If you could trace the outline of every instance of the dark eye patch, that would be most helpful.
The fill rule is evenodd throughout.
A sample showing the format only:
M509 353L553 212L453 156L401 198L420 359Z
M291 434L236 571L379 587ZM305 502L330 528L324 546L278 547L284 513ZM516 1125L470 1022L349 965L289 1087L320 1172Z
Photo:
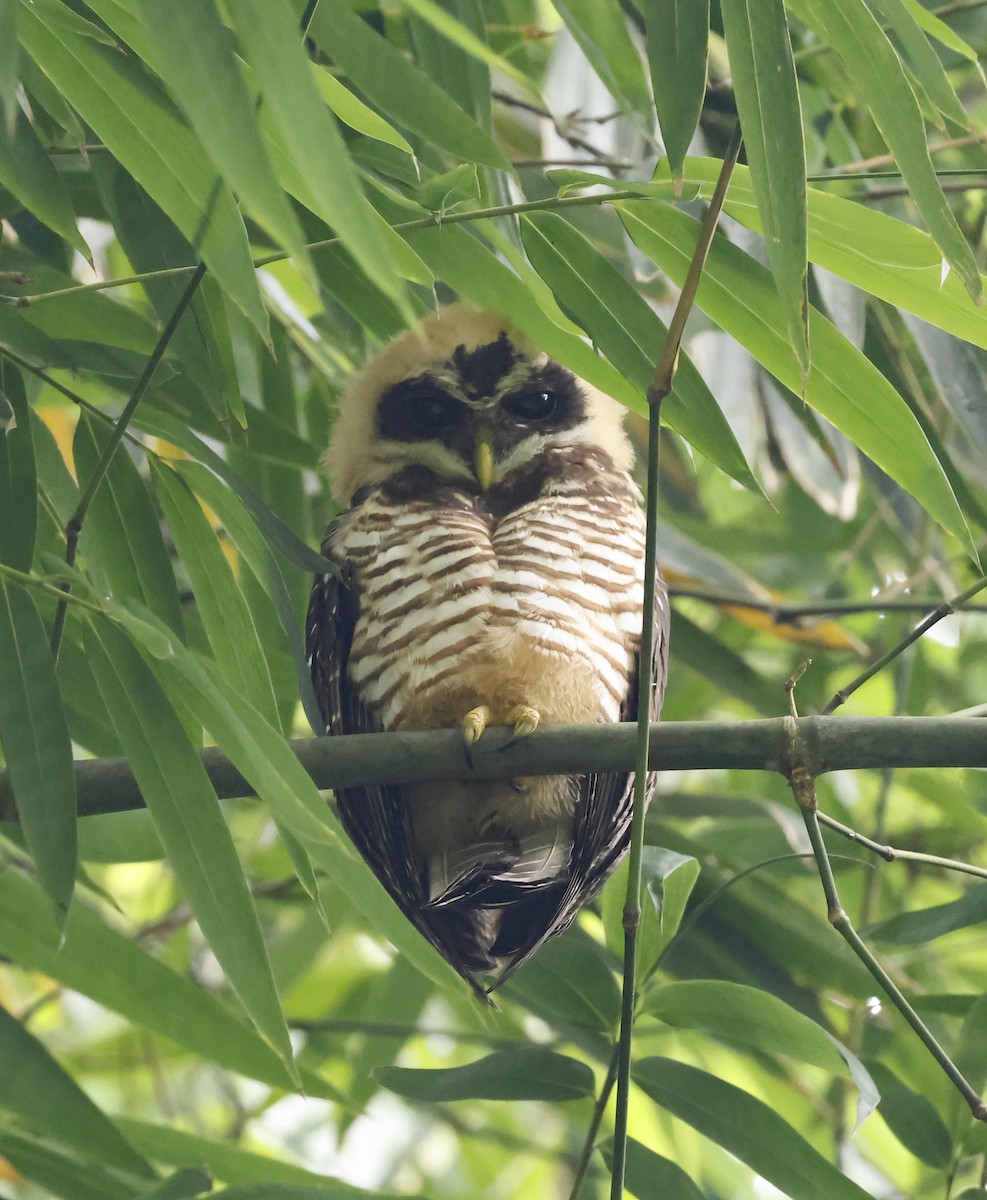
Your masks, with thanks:
M379 403L377 416L378 432L381 437L390 440L413 442L443 437L459 427L467 413L465 405L442 389L436 382L427 377L400 382L385 392Z

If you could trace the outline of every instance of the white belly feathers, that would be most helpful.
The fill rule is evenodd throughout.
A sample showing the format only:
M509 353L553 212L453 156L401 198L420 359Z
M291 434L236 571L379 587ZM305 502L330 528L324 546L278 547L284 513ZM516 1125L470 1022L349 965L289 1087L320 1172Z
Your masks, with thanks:
M331 556L349 568L359 605L348 667L350 681L387 730L456 726L476 704L489 704L498 722L518 703L538 708L544 724L618 720L629 690L639 638L643 592L644 527L642 511L632 495L608 496L606 504L594 503L579 490L569 494L564 486L509 513L495 526L467 494L453 494L447 506L418 503L387 504L378 496L356 508L335 528Z

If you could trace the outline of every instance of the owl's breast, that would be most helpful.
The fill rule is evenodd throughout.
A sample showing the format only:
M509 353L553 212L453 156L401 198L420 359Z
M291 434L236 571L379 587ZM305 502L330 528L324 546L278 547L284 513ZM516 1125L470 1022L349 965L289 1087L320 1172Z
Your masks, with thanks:
M359 606L348 665L351 683L388 729L456 725L472 706L488 703L497 713L523 703L537 708L546 722L618 720L627 695L639 635L642 598L643 525L635 502L599 504L583 496L540 496L494 522L469 496L454 504L363 505L340 525L331 549L334 557L349 568Z

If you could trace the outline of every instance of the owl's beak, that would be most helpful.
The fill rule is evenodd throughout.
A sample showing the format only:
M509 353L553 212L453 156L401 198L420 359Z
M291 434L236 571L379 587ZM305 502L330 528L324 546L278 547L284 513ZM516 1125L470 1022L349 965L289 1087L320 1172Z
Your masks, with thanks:
M492 485L495 461L493 450L489 440L479 433L474 444L474 472L482 490L487 491Z

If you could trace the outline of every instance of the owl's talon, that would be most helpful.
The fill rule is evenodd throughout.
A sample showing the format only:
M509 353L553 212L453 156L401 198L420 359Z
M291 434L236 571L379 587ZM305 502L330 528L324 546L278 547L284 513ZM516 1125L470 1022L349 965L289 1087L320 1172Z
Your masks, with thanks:
M513 726L513 734L500 749L507 750L516 744L518 740L527 736L538 728L541 719L539 711L525 704L519 704L512 708L507 714L505 723Z
M491 710L486 705L480 705L466 713L463 719L461 727L464 743L467 762L472 770L474 764L473 749L486 728L491 719Z

